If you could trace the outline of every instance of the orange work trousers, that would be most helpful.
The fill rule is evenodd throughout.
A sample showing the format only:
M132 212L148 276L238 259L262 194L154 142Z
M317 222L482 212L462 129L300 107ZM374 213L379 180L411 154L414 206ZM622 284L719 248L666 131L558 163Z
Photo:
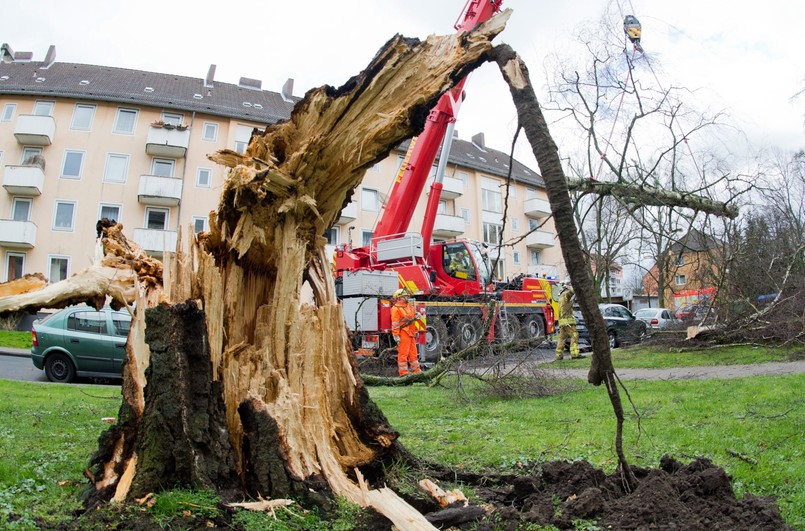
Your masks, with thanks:
M406 376L409 371L409 366L412 373L417 373L421 372L420 366L418 361L417 346L415 336L409 334L402 330L399 335L400 339L398 346L398 372L399 376Z

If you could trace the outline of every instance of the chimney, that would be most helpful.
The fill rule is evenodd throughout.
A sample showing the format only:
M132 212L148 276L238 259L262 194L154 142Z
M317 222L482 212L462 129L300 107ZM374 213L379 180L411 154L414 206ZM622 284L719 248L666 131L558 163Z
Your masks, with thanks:
M47 53L45 57L43 66L40 68L47 69L54 64L56 57L56 49L55 45L50 45L48 49Z
M294 78L288 78L282 87L281 93L282 99L289 102L292 101L293 96L293 92Z
M459 139L459 134L457 129L454 129L453 132L453 139Z
M3 43L0 47L0 60L4 63L9 63L13 62L14 58L14 54L13 50L8 43Z
M485 143L484 134L485 133L481 132L474 135L471 139L473 144L477 147L481 149L485 149Z
M239 81L239 87L248 89L253 90L261 90L262 81L260 80L245 77L241 77Z
M213 86L214 76L215 74L216 66L215 64L211 64L209 68L204 82L204 86L210 88L214 87Z

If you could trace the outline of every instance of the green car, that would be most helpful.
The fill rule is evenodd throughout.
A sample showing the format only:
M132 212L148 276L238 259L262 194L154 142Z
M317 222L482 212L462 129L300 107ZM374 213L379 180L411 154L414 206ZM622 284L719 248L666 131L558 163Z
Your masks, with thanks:
M114 311L109 306L98 310L86 305L79 305L63 309L45 318L35 321L32 326L32 341L31 358L35 367L44 370L48 379L53 382L70 383L77 377L122 378L122 368L125 357L125 347L131 322L131 315L126 311Z

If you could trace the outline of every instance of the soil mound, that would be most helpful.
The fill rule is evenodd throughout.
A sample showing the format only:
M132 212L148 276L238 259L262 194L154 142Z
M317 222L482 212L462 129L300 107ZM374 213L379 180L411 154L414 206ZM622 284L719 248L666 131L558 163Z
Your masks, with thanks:
M686 465L666 456L658 469L632 467L639 484L631 492L627 492L618 474L608 475L584 461L545 463L536 475L516 478L508 485L477 492L497 508L497 521L505 520L505 529L516 529L529 524L552 525L562 529L573 529L579 520L593 520L604 529L655 530L722 530L726 529L779 530L791 529L784 522L774 499L748 495L737 501L726 472L707 459L698 459ZM480 529L501 529L498 524Z

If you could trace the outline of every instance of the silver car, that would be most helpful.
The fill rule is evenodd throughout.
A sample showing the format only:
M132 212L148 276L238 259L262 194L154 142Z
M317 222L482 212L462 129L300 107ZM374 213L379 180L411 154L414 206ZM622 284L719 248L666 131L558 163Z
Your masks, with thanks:
M636 318L646 323L650 333L655 331L662 330L672 329L681 327L682 321L677 318L673 310L666 308L643 308L636 311L634 315Z

